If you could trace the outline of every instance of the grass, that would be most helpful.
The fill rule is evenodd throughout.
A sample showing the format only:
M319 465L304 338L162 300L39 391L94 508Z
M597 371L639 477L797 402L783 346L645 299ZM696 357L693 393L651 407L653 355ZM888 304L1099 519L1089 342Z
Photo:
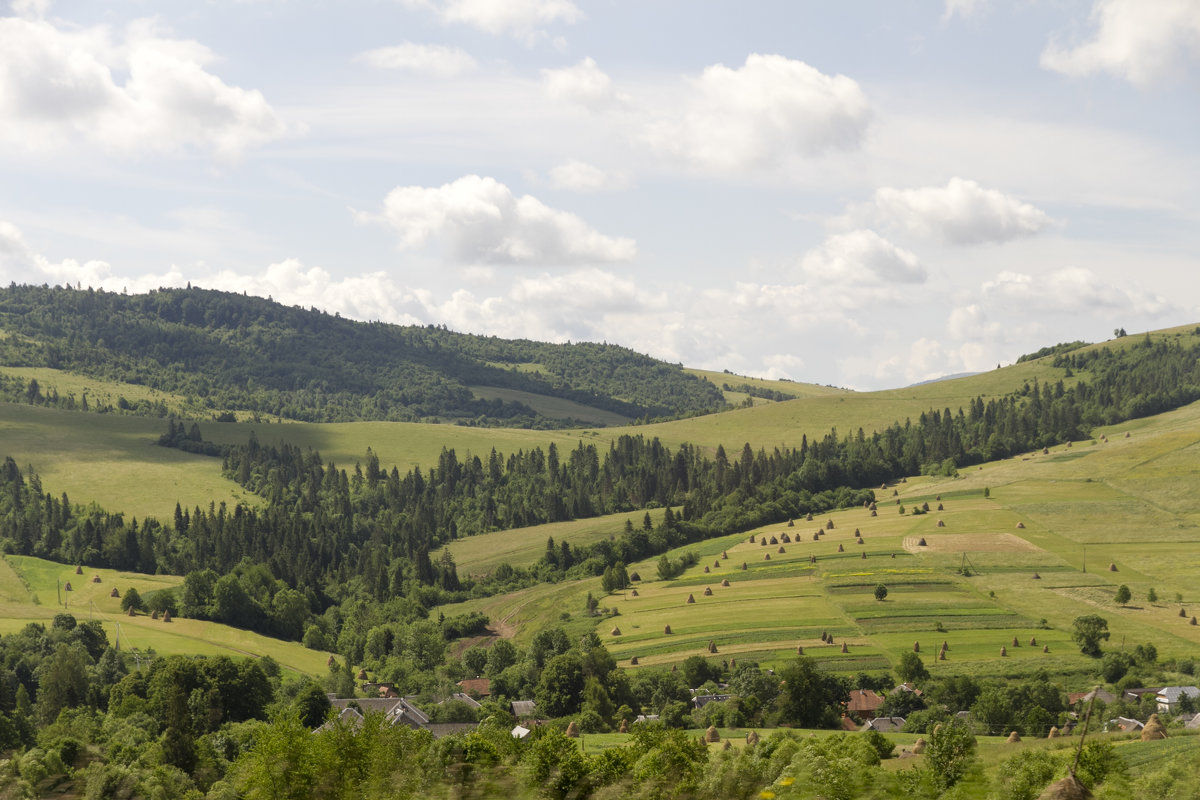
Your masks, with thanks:
M133 587L143 596L160 589L178 587L183 580L180 576L151 575L85 567L82 575L77 575L74 567L35 558L9 555L0 562L0 633L14 633L31 622L50 623L57 613L70 613L80 620L93 619L101 621L110 641L131 652L191 655L270 656L289 672L311 675L324 675L328 653L306 649L298 643L279 640L212 622L177 617L168 623L143 614L132 617L121 611L120 598L111 597L111 590L116 587L122 596ZM67 583L71 583L71 591L64 591Z
M529 566L537 562L545 552L548 538L553 538L557 544L565 540L573 545L585 546L623 533L626 522L640 528L648 512L654 524L660 524L665 513L661 508L649 511L623 513L594 518L547 524L478 535L456 540L446 545L460 572L465 575L490 573L497 565L506 562L513 566ZM431 556L436 559L439 555L435 553Z
M607 426L625 425L631 421L629 417L569 400L500 387L482 386L468 386L476 399L491 400L497 399L507 402L518 402L526 405L545 416L556 419L573 419L596 425Z

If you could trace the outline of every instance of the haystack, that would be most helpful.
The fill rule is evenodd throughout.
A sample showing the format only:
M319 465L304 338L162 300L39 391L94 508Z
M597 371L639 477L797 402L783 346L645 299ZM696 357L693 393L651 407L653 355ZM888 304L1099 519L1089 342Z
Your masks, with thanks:
M638 597L639 595L638 591L635 589L631 589L630 594L633 597Z
M941 646L941 650L946 651L950 650L950 648L948 644L948 640L944 640Z
M686 604L693 604L696 602L693 595L689 593L687 600L686 599Z
M1029 641L1030 646L1037 646L1037 642L1036 637L1031 637L1030 642Z
M1017 731L1013 730L1006 739L1006 743L1010 744L1015 743L1019 743L1021 740L1021 738Z
M791 538L788 534L784 533L780 535L780 541L784 544L791 543Z
M710 654L714 654L718 653L718 649L714 641L710 641L708 645L708 651Z
M819 541L820 537L818 533L814 533L812 537L813 541Z
M893 497L897 497L898 495L898 490L893 490Z
M837 552L844 552L844 548L842 544L840 542L838 546Z
M629 733L629 728L628 721L622 718L618 727L618 733Z
M1023 522L1018 522L1016 525L1016 529L1025 529L1025 526Z
M1050 650L1050 649L1048 645L1044 645L1043 648L1043 653L1049 654Z
M578 738L580 732L578 723L574 720L572 720L567 727L565 734L567 737L574 738Z
M1014 648L1019 647L1020 647L1019 639L1015 636L1014 636L1012 641L1012 645Z
M639 573L635 571L629 575L630 581L640 581L641 579Z
M1072 774L1051 784L1039 795L1039 800L1088 800L1092 796L1089 790Z
M926 540L922 537L923 538L920 538L917 544L922 547L927 546Z
M912 752L915 754L921 754L925 751L927 744L926 740L923 738L918 738L915 742L912 748Z
M835 529L834 521L830 518L827 522L825 527L827 530L831 530Z
M101 583L101 578L99 575L95 575L92 579L93 584L94 583Z
M804 654L804 650L803 646L799 645L797 647L797 653L798 655L802 655Z
M1049 739L1060 738L1060 733L1058 726L1052 726L1049 731L1047 737Z
M1194 626L1197 625L1197 618L1196 616L1192 616L1190 622L1190 624Z
M1071 448L1072 446L1072 442L1068 441L1066 444L1066 448Z
M119 598L120 596L118 589L115 587L111 590L110 595L110 597L115 598Z
M939 655L938 660L943 661L947 660L946 657L946 651L939 651Z
M941 528L942 528L946 527L944 521L940 519L939 519L937 523L936 527Z
M793 520L789 518L788 522L787 523L787 527L794 527L794 520Z
M817 562L817 558L815 554L811 555L810 556L810 562L811 564L815 564Z
M721 557L723 560L727 560L728 556L727 551L723 551Z
M920 646L919 641L915 641L913 647L913 652L918 653L920 652Z
M742 562L741 569L742 570L744 571L748 569L748 566L746 562Z
M749 543L755 543L756 540L755 535L752 534L749 538Z
M892 552L890 557L892 558L890 559L895 559L896 557L896 556L895 552Z
M615 636L620 636L621 634L619 627L615 627L610 631L610 635Z
M713 593L711 587L706 587L703 593L704 596L712 596Z
M164 610L162 617L162 622L168 623L172 621L172 616L169 610Z
M632 656L630 660L630 665L632 666L636 666L639 664L638 657L636 656Z
M1181 607L1179 612L1179 616L1182 618L1186 618L1187 614L1185 608Z
M827 631L823 631L820 637L823 642L825 642L829 640L830 635Z
M705 574L709 574L710 572L710 568L706 565L703 570L703 571Z
M1130 438L1130 433L1125 431L1124 438Z
M722 750L727 751L732 750L732 745L730 740L727 738L722 746Z
M766 546L768 543L767 539L764 537L759 540L760 546Z
M1117 572L1118 570L1115 564L1116 563L1110 563L1109 568L1108 566L1108 571L1113 572Z
M151 615L152 619L154 620L158 620L159 618L159 614L157 610L154 610ZM332 663L332 656L330 656L330 660Z
M136 616L136 612L134 607L130 606L128 610L128 616Z
M758 744L759 740L759 736L754 730L750 730L747 734L745 739L746 745L750 746Z
M68 592L73 591L71 583L68 580L65 585L64 589Z
M664 626L664 635L670 635L672 632L671 626L669 624Z
M841 648L841 653L845 654L849 652L848 650L848 646L846 642L843 642Z
M854 532L854 536L857 538L861 538L861 532L859 528L856 528Z
M764 560L771 560L771 556L769 553L765 553L767 554L764 554Z
M1007 648L1003 645L1000 652L1000 657L1007 657Z
M861 559L864 560L867 558L867 554L864 550L861 554Z
M1041 580L1040 575L1036 572L1032 575L1032 579L1037 580Z
M365 669L360 669L356 676L357 680L363 681L367 680L368 676Z
M877 515L877 511L874 509L871 510L871 515L872 517L876 517Z
M779 544L778 538L774 536L772 536L769 543L773 546Z
M75 574L78 575L82 575L83 573L82 567L83 566L79 565L76 567Z
M785 548L781 545L778 549L777 553L780 554L785 554L786 552Z
M1044 455L1048 455L1050 453L1049 452L1048 448L1043 448L1042 454Z
M1141 734L1141 741L1149 741L1167 738L1167 732L1157 713L1153 713L1143 728Z
M863 538L861 536L856 538L856 544L861 545L865 543Z
M813 521L813 516L811 512L806 515L806 521L810 521L809 522Z
M716 743L720 741L720 738L718 730L715 726L709 726L706 730L704 736L704 741L707 743Z
M945 506L941 503L939 503L937 507L937 511L943 511Z

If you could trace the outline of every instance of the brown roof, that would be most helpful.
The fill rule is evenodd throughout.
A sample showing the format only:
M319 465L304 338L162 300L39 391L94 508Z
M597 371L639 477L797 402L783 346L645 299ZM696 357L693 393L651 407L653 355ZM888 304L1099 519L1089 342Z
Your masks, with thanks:
M474 692L483 697L490 696L490 679L484 678L477 678L475 679L466 679L459 682L458 685L464 693L469 693Z
M850 697L847 707L848 712L857 713L868 712L872 713L878 709L884 702L884 698L872 690L856 689L850 692Z

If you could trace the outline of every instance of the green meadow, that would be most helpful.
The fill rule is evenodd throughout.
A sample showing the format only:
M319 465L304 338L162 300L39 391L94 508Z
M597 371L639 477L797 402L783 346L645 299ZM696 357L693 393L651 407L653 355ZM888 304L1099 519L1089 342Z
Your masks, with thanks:
M183 578L176 576L152 575L86 567L77 575L75 567L35 558L9 555L0 560L0 633L14 633L33 621L49 625L56 614L68 613L80 620L100 620L110 641L126 651L142 654L187 655L271 656L286 670L298 674L320 675L325 673L328 653L310 650L295 642L287 642L207 621L178 618L167 621L142 613L132 617L121 610L121 597L131 588L144 597L155 591L180 586ZM119 596L112 596L114 588Z
M668 666L696 654L778 665L801 649L834 670L885 669L917 646L931 672L1008 675L1042 667L1054 672L1085 672L1093 667L1069 638L1074 617L1096 613L1108 619L1114 648L1153 640L1163 657L1194 655L1200 647L1200 626L1188 625L1200 602L1200 404L1096 431L1093 439L966 469L953 478L914 476L877 493L877 516L857 507L695 544L682 550L698 555L698 564L671 582L657 580L656 559L628 566L642 576L631 591L603 596L598 579L543 585L445 608L446 615L474 609L490 616L494 630L523 644L546 625L564 625L572 635L593 629L624 666ZM242 443L253 431L262 442L287 442L320 450L325 458L351 470L371 447L387 468L428 467L443 447L482 456L557 443L560 449L591 441L602 447L622 433L658 436L670 447L686 441L712 448L798 446L801 437L874 430L934 408L958 409L974 396L1001 396L1028 381L1074 380L1042 359L963 378L882 392L860 393L773 380L755 383L804 396L698 418L639 426L543 431L390 423L201 423L205 437L221 443ZM40 472L45 490L136 516L169 516L177 501L186 506L255 500L220 475L220 461L155 446L165 421L2 404L0 430L5 452ZM271 655L298 672L321 672L326 655L302 650L274 655L283 644L195 621L126 620L103 590L87 584L60 601L57 587L74 569L12 558L0 574L6 629L52 617L61 601L122 628L123 637L169 653L209 646ZM640 527L643 512L489 534L452 542L448 547L463 574L485 574L501 562L530 565L543 554L547 537L582 545L620 534L627 520ZM100 397L101 387L40 371L42 384ZM162 576L102 576L101 587L130 585L151 592ZM719 384L755 382L723 373L695 373ZM1121 583L1133 590L1133 601L1121 608L1112 599ZM586 616L587 594L599 597L603 616ZM106 391L134 400L136 387L112 386ZM1192 337L1191 328L1160 332L1154 336ZM889 587L885 601L874 600L875 585ZM1139 335L1107 345L1130 347Z

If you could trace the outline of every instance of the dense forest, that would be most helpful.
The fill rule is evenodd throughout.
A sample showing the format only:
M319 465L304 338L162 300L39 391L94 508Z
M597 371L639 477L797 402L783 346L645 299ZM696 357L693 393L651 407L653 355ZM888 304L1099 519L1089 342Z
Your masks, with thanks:
M56 368L96 378L146 386L186 398L192 408L209 411L240 411L314 422L363 420L452 421L466 424L547 427L567 425L572 420L547 418L525 404L474 398L469 386L499 387L569 400L634 419L676 417L712 412L725 407L718 388L672 365L615 345L590 343L554 344L461 334L436 326L405 326L349 320L317 310L285 306L267 299L195 288L161 290L139 295L56 287L12 286L0 291L0 364ZM0 382L5 399L18 400L28 388ZM79 409L85 399L54 396L53 403ZM165 414L165 407L132 408L125 410ZM49 392L38 397L50 403Z

